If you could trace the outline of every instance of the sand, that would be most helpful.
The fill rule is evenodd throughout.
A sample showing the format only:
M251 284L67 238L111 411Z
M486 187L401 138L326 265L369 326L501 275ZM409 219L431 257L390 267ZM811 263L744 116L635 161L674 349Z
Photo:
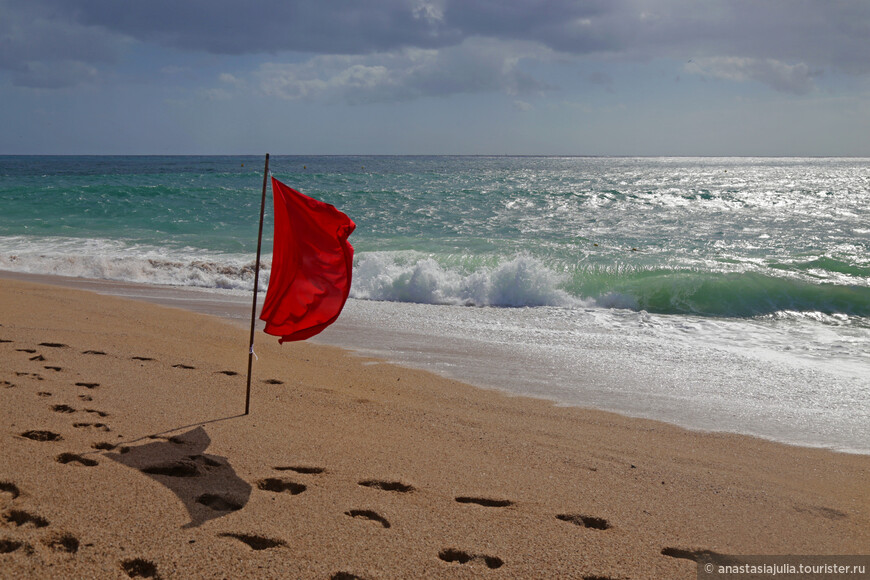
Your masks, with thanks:
M744 436L691 432L667 424L506 395L328 347L303 343L284 344L258 334L250 415L244 413L248 331L220 318L87 292L10 280L0 283L0 578L129 578L696 578L696 561L710 554L870 554L870 457L795 447Z

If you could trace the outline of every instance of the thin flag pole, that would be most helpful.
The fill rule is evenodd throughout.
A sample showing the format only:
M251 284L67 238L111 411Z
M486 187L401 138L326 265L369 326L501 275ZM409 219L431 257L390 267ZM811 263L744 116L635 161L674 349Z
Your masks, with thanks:
M265 166L263 182L259 228L253 294L253 299L251 319L249 356L247 374L247 385L246 396L245 415L249 415L250 405L251 385L252 365L254 353L253 349L255 333L255 325L257 302L259 275L261 256L261 250L266 192L269 170L269 154L267 153L265 157Z

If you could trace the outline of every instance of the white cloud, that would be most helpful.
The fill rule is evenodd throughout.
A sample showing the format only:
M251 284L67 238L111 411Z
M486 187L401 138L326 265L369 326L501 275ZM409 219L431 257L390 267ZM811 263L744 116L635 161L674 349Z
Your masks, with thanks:
M412 11L414 18L425 20L430 23L443 23L444 19L444 3L439 1L427 0L418 0Z
M686 72L716 78L739 82L755 81L765 84L776 90L796 94L806 94L815 89L814 79L821 73L813 70L805 63L789 64L773 59L763 59L732 57L712 57L695 59L685 65Z
M229 85L240 88L246 85L245 81L229 73L221 73L218 78L220 82L224 84Z
M268 63L261 65L255 75L263 92L270 96L291 100L343 98L350 101L373 99L377 91L388 92L394 83L389 70L384 65L369 65L359 62L366 59L355 57L326 57L316 57L305 63L293 64Z
M321 99L354 103L403 101L426 96L444 96L453 94L499 91L513 96L542 90L545 86L523 71L521 65L523 54L510 47L482 39L476 39L455 47L438 50L408 49L394 53L362 56L316 56L306 62L293 64L269 63L261 65L254 76L262 92L271 96L292 100Z

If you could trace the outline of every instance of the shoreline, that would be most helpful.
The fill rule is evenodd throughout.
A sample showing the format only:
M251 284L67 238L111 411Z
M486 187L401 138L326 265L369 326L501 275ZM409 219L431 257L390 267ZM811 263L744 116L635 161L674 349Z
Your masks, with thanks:
M0 461L0 539L9 550L0 555L0 577L123 577L151 570L161 578L218 577L381 578L532 577L695 578L698 561L711 554L870 554L869 457L787 445L741 435L693 432L668 424L504 394L323 345L258 341L251 415L243 416L247 330L215 317L77 290L4 279L0 280L1 436L5 450Z
M569 390L558 394L548 386L525 382L508 367L499 367L499 363L516 364L505 359L505 353L457 335L437 344L427 333L411 332L411 328L381 327L385 316L395 308L402 310L395 318L401 321L410 314L406 308L439 308L438 306L389 303L387 312L379 302L350 300L341 318L321 334L306 342L337 347L361 357L374 357L408 368L432 372L447 379L456 380L509 396L527 397L569 407L613 413L625 417L656 421L701 433L736 434L794 446L852 454L870 456L870 447L858 448L844 442L834 443L829 439L810 440L812 435L780 433L768 426L764 430L750 424L707 423L710 417L702 413L696 418L667 407L667 400L657 401L654 410L642 410L626 400L610 400L595 396L595 391L576 396ZM0 270L0 280L9 279L83 290L214 316L246 329L250 328L251 297L204 289L155 285L132 282L25 273ZM617 374L610 376L599 374L586 378L610 384L621 382ZM473 352L479 362L457 370L458 358L470 356ZM643 397L646 392L637 392L637 384L625 390L633 397ZM263 341L272 339L258 331L255 348ZM262 332L263 322L257 319L256 328ZM546 376L546 369L540 368L537 372ZM533 360L522 364L538 364Z

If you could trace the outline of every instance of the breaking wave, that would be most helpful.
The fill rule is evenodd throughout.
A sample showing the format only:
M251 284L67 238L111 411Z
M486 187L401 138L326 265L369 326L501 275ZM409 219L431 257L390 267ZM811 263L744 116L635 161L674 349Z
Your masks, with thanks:
M611 281L612 289L595 298L600 306L628 308L663 314L684 314L715 317L746 318L772 315L785 312L800 313L816 313L831 316L870 318L870 287L806 281L795 277L773 276L758 272L728 273L662 270L655 272L649 272Z
M728 318L750 318L772 316L808 317L836 324L846 322L870 327L870 286L812 281L771 268L767 271L723 272L662 268L650 270L620 271L604 275L596 268L558 271L534 256L524 255L489 261L471 256L441 260L418 252L359 252L356 258L350 296L357 299L432 304L505 307L619 308L653 313ZM190 248L181 251L127 244L117 241L52 238L25 244L6 237L0 241L0 269L32 273L235 291L251 291L254 277L254 261L250 256L212 253ZM259 290L267 289L272 256L263 256Z
M360 256L355 267L351 296L360 299L438 304L449 304L475 306L524 307L549 306L570 307L580 305L581 301L559 287L566 282L566 278L547 268L541 261L529 256L519 256L497 266L464 273L461 268L446 268L430 257L409 261L392 254L372 253Z
M0 246L0 269L28 273L111 280L148 284L229 290L251 290L253 285L255 262L249 258L229 255L209 255L191 248L184 251L169 252L165 249L145 246L129 246L122 242L107 240L54 238L28 243L26 248L11 249L12 239L7 237ZM264 259L260 279L261 290L267 287L270 262Z

